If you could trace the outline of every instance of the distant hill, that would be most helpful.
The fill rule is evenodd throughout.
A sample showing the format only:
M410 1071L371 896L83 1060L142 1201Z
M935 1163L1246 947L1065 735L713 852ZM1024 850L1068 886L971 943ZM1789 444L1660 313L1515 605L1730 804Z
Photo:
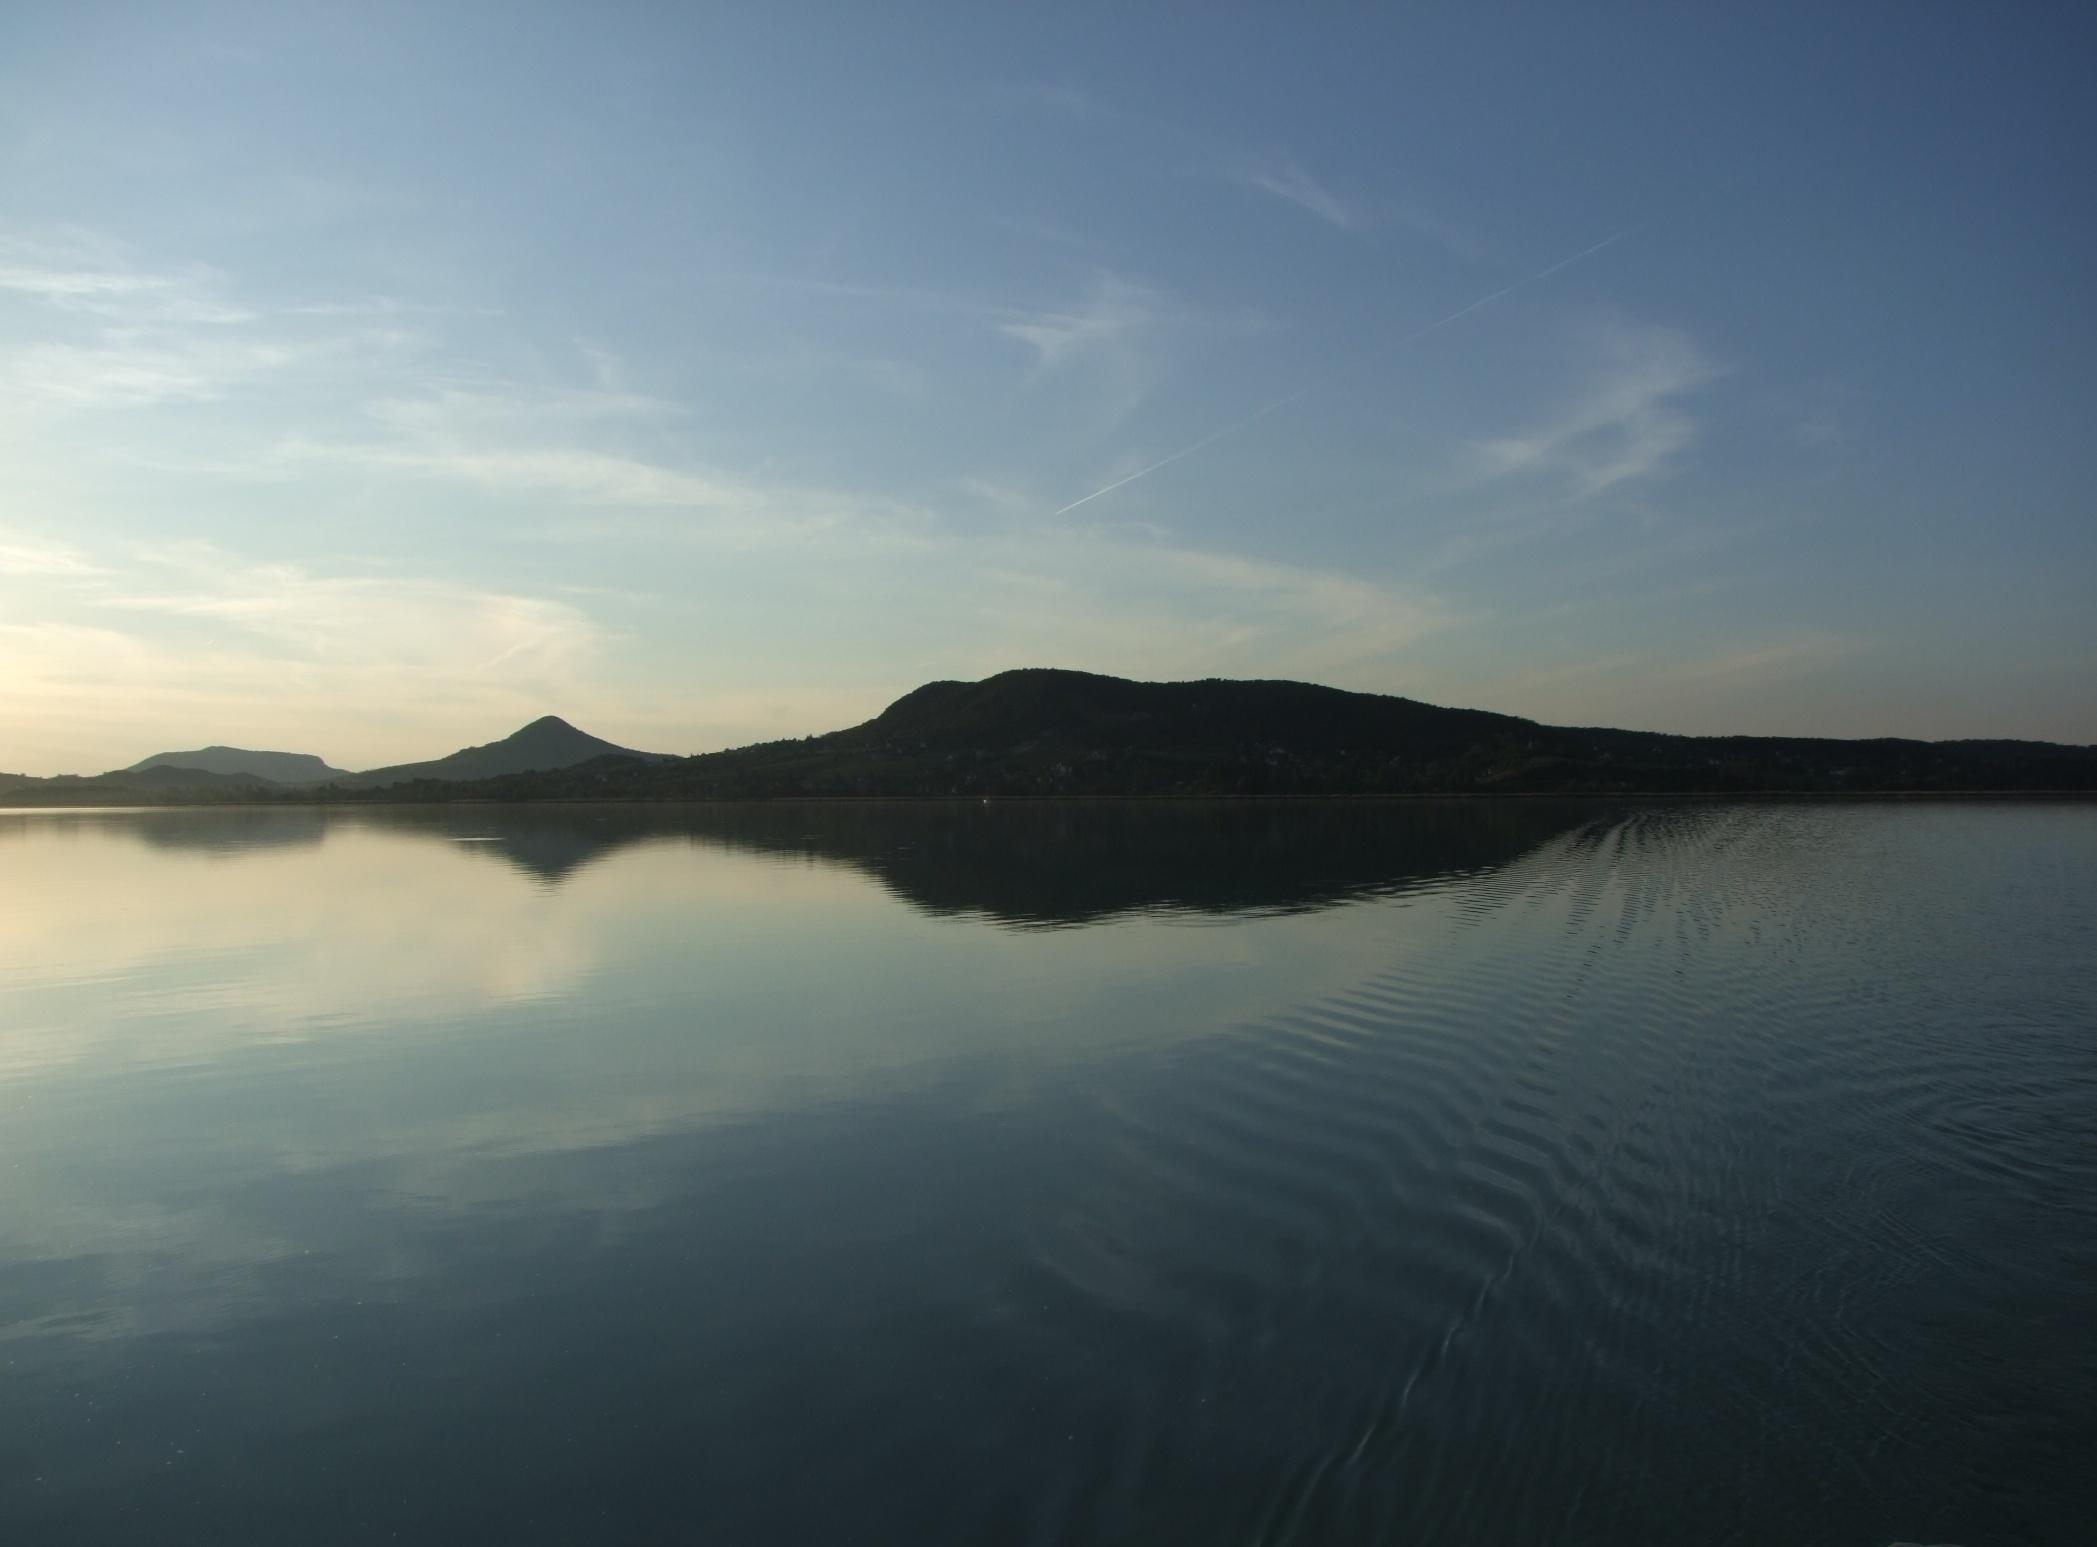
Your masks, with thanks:
M140 761L122 772L135 773L158 767L181 767L222 775L248 775L283 784L317 783L344 776L345 771L332 767L316 755L254 750L212 745L195 751L159 753Z
M633 751L590 735L555 716L545 716L497 742L465 748L446 757L426 762L391 766L353 774L334 776L331 782L341 789L367 789L425 781L447 782L472 781L544 770L558 770L605 756L651 762L660 760L660 755Z
M0 775L0 800L41 805L147 804L162 803L188 804L251 800L288 792L288 787L247 774L224 774L186 767L158 765L90 776L62 775L43 779L24 775Z
M867 723L826 734L682 758L630 751L546 716L503 740L436 759L290 785L162 763L89 779L0 777L0 798L17 803L280 800L710 800L881 797L1206 797L1753 792L2097 791L2097 747L2032 742L1681 736L1639 731L1550 726L1512 716L1287 681L1138 682L1072 671L1026 668L971 682L936 681L909 692Z
M2014 741L1943 741L1677 736L1646 732L1548 726L1516 717L1285 681L1145 683L1066 670L1009 671L976 683L936 682L914 690L862 725L832 733L686 758L641 761L619 751L553 768L421 792L437 799L714 799L881 796L1061 796L1094 797L1326 796L1434 793L1571 793L1761 791L2097 790L2097 748ZM396 784L389 798L413 798L413 787Z

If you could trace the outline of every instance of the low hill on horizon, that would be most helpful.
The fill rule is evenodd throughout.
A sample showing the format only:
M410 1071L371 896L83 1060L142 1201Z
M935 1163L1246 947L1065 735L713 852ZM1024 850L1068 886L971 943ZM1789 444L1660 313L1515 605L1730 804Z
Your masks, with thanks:
M188 767L158 764L90 776L64 775L42 778L26 775L0 775L0 801L46 805L81 805L159 803L214 803L260 799L297 789L249 774L216 772Z
M1154 684L1063 669L1010 670L976 682L933 682L905 694L869 722L832 733L680 758L641 761L617 751L561 767L443 788L394 785L393 798L480 799L700 799L881 797L1165 797L1749 791L2097 790L2097 748L2033 742L1682 736L1601 728L1554 727L1507 715L1287 681L1213 679Z
M165 762L194 754L160 754L133 768L91 777L0 775L0 799L27 804L596 799L649 801L885 797L1201 797L1752 792L2097 791L2097 747L2022 741L1717 737L1547 725L1518 717L1291 681L1214 679L1159 684L1060 669L1023 668L972 682L934 681L904 694L871 720L843 730L681 758L624 749L549 715L500 740L437 759L294 783ZM305 768L304 754L255 754L224 747L206 752L285 758Z
M157 753L117 772L135 774L160 766L195 770L218 775L246 775L288 785L320 782L345 776L346 770L335 768L313 754L261 751L216 745L191 751Z
M276 796L296 798L350 791L370 791L403 783L444 784L558 770L595 759L610 758L646 763L661 760L663 755L634 751L589 735L556 716L544 716L497 742L467 748L443 758L352 773L332 767L316 756L215 746L188 752L158 753L129 767L95 775L60 775L44 778L22 774L0 774L0 799L38 804L225 802Z
M336 788L348 790L377 788L419 781L440 782L472 781L540 771L558 770L603 757L631 759L644 763L661 760L664 755L634 751L585 733L557 716L546 715L498 741L466 748L439 759L332 776L329 782Z

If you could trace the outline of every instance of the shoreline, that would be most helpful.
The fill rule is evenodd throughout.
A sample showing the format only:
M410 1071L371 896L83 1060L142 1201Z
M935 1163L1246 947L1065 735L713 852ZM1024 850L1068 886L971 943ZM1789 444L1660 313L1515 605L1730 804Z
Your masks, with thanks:
M682 807L742 807L840 805L918 806L1051 805L1361 805L1435 801L1521 802L1546 800L1613 801L1638 800L1725 801L2036 801L2097 802L2097 789L2033 790L1813 790L1435 791L1328 794L1050 795L804 795L643 799L614 797L553 797L534 799L301 800L296 798L212 801L0 803L0 816L61 812L112 814L163 811L279 811L494 808L672 809Z

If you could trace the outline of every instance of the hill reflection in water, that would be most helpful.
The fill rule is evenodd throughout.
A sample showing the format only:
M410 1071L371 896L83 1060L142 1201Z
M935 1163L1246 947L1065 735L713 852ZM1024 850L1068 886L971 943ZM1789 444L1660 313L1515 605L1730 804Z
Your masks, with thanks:
M678 845L850 866L920 911L937 915L976 915L1019 928L1079 925L1135 914L1233 915L1302 912L1395 894L1504 866L1564 831L1607 815L1608 806L1591 801L1448 801L1311 803L806 803L669 806L457 806L342 812L271 810L143 812L122 817L124 828L151 846L226 854L322 842L334 824L455 844L465 853L498 859L552 886L629 848Z

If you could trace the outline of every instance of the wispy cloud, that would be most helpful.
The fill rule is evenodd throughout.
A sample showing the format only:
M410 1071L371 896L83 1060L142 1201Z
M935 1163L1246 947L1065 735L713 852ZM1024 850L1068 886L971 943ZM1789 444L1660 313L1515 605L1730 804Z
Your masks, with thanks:
M124 247L83 229L66 227L32 233L0 233L0 289L55 308L117 319L134 324L234 324L252 320L256 313L226 297L223 275L202 265L170 270L145 267Z
M1364 213L1322 184L1292 158L1282 152L1272 152L1238 169L1235 179L1247 186L1288 202L1343 231L1359 230L1364 223Z
M83 551L70 544L37 536L0 529L0 579L33 577L46 578L87 578L104 573L102 567L90 561Z
M1032 348L1042 369L1052 370L1090 355L1113 355L1129 350L1140 335L1160 324L1161 310L1155 291L1105 272L1096 276L1086 296L1076 307L1019 315L999 324L997 331Z
M637 458L572 446L485 445L299 441L286 442L278 453L287 463L328 464L380 472L420 476L496 490L562 495L579 503L618 507L732 511L748 506L750 490L731 482Z
M739 544L795 542L844 531L903 531L921 524L923 516L902 502L769 478L742 476L687 460L671 461L622 449L638 428L657 426L683 413L678 404L618 387L530 390L483 387L377 400L364 410L376 436L338 441L296 436L279 443L255 464L258 471L288 477L319 467L544 497L533 524L512 524L512 534L579 542L695 538ZM591 512L622 512L671 521L671 526L621 519L562 520L560 511L579 507Z
M1095 275L1083 298L1074 305L1015 316L998 324L998 332L1032 350L1036 371L1044 377L1066 372L1079 373L1102 421L1113 425L1131 414L1149 394L1162 368L1159 355L1166 328L1191 319L1157 291L1106 271Z
M986 329L996 336L1024 346L1037 377L1085 372L1095 408L1111 423L1124 417L1144 399L1152 383L1156 348L1167 326L1205 321L1149 286L1101 269L1077 297L1066 302L996 301L963 292L775 274L728 275L737 282L814 298L904 310L947 322L967 331ZM827 364L826 373L833 380L841 371L892 396L923 397L925 380L921 369L893 361L857 359ZM809 364L806 354L799 362L775 357L758 363L758 370Z
M861 302L938 314L982 324L1002 336L1027 345L1039 367L1047 370L1126 346L1135 336L1171 325L1215 324L1248 325L1250 318L1207 318L1157 288L1109 270L1095 270L1077 298L1058 304L1023 301L996 301L961 292L777 274L744 274L727 277L743 283L809 296Z
M672 419L687 412L682 404L624 387L620 368L597 350L591 357L598 384L578 387L554 386L526 390L496 379L374 398L365 403L361 412L370 420L402 435L453 438L474 434L501 433L540 442L548 432L563 433L621 421Z
M1324 381L1316 380L1273 399L1187 445L1153 461L1117 472L1109 481L1054 511L1058 518L1130 484L1147 477L1245 429L1314 392ZM1394 341L1393 347L1400 348L1419 342L1513 293L1543 280L1613 245L1625 233L1619 233L1482 296Z
M325 361L337 368L397 352L417 341L396 324L348 329L318 325L305 314L271 312L235 299L225 277L207 266L153 267L120 246L85 230L62 228L54 232L0 233L0 291L28 302L37 325L15 328L0 344L0 404L19 413L65 413L208 401L302 365Z
M139 407L168 402L208 401L311 356L317 346L268 339L157 340L113 332L95 344L43 343L0 352L0 402L23 412Z
M219 622L256 635L293 658L322 663L460 668L479 673L500 662L537 675L569 673L595 651L603 636L585 612L569 603L441 581L383 576L317 575L300 566L244 563L207 543L182 543L142 548L133 580L172 582L163 588L110 595L101 604L108 608Z
M1353 234L1393 226L1428 239L1451 254L1472 263L1490 260L1489 245L1473 230L1415 197L1394 195L1389 189L1341 191L1280 147L1249 155L1238 145L1178 123L1111 106L1080 88L1058 83L1025 83L998 88L995 99L1034 111L1045 111L1081 127L1121 129L1139 158L1146 149L1178 163L1180 174L1204 180L1218 178L1280 200L1339 230ZM1000 221L1062 244L1096 250L1098 243L1036 216L1023 223Z
M1545 477L1558 481L1572 498L1589 498L1628 482L1662 475L1695 440L1698 427L1682 400L1723 372L1685 332L1619 318L1604 318L1589 323L1580 333L1594 358L1589 377L1570 402L1523 432L1474 441L1480 478Z
M1237 163L1225 174L1231 181L1286 202L1341 231L1355 234L1393 226L1427 239L1449 253L1470 262L1483 262L1488 256L1487 244L1470 228L1431 209L1417 199L1394 197L1380 191L1374 195L1344 194L1318 178L1293 157L1279 150Z

